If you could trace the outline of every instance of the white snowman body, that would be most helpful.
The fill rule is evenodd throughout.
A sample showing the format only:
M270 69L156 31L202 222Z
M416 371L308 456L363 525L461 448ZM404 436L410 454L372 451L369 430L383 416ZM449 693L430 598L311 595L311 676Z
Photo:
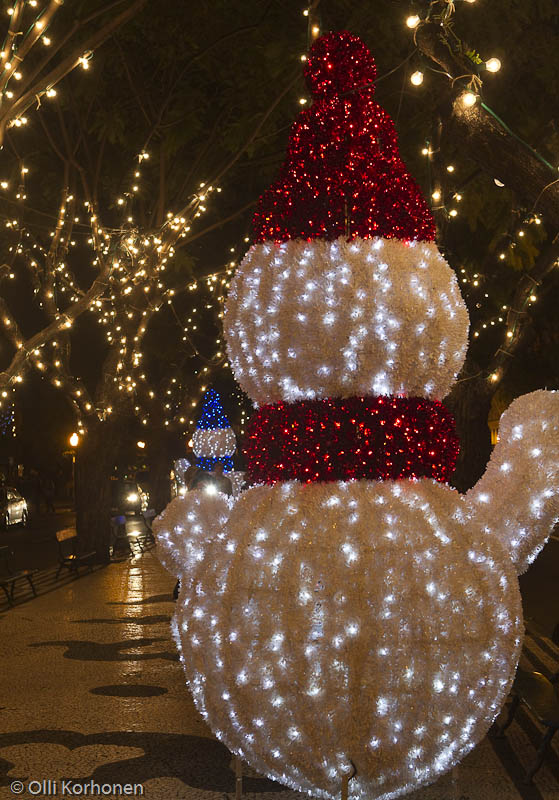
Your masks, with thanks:
M485 735L510 690L524 632L516 572L524 568L544 542L557 511L558 467L557 423L549 423L549 411L559 419L559 400L554 393L536 392L528 403L517 401L484 479L466 496L432 480L358 481L307 484L292 482L253 486L236 500L194 492L172 502L157 524L163 562L182 579L183 588L174 625L193 699L217 736L258 770L290 786L322 796L337 796L343 772L352 772L351 797L393 798L431 781L454 764ZM437 400L448 393L464 360L469 319L454 274L432 243L377 239L254 244L237 271L228 297L224 324L231 362L237 379L257 404L372 394L419 396ZM535 507L532 488L521 478L533 466L534 448L549 467L537 480ZM525 454L527 440L537 444Z
M292 787L322 796L339 796L341 776L356 769L349 786L353 797L395 797L412 787L432 781L467 753L486 733L508 694L519 654L523 630L518 583L513 567L499 539L489 539L471 525L459 494L433 481L405 481L300 485L294 482L251 488L235 504L224 528L225 536L202 544L204 558L176 616L176 628L184 655L184 665L194 700L216 735L257 770Z

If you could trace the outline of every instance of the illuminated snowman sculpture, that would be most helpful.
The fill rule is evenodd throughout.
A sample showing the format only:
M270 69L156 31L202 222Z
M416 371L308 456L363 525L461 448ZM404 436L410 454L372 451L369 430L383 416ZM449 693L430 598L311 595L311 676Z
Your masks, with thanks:
M524 632L517 576L540 551L556 519L559 484L559 393L539 391L516 400L502 418L499 441L483 478L464 496L448 486L458 447L451 417L439 400L448 394L462 365L467 345L468 317L454 274L434 244L434 224L423 197L400 159L391 118L373 101L375 65L363 42L347 33L322 36L312 48L305 73L315 101L295 122L279 179L263 196L256 213L254 243L234 276L226 306L225 330L235 378L257 404L245 449L253 485L236 500L195 491L173 501L156 524L162 562L181 579L183 587L173 628L196 705L218 738L260 772L292 787L324 798L339 795L342 775L350 773L350 797L394 798L432 781L453 766L484 737L503 704L513 681Z

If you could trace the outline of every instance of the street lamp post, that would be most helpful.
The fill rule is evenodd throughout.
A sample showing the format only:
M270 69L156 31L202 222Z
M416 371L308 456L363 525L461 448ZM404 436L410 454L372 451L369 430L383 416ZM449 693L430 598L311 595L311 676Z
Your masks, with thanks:
M69 443L72 449L71 451L72 461L72 503L75 510L75 498L76 494L75 489L75 472L76 450L80 440L79 435L74 431L69 438Z

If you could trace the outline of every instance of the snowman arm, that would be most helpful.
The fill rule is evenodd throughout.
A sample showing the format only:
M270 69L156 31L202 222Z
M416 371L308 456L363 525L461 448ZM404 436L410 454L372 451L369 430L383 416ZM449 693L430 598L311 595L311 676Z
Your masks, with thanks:
M473 508L473 516L487 531L499 537L509 552L519 575L524 572L542 549L559 517L559 392L539 390L516 399L502 416L499 429L499 437L484 475L465 496Z
M186 495L175 498L153 522L153 529L157 544L157 555L163 566L175 577L187 577L194 572L196 564L203 558L206 543L221 533L228 519L234 500L222 493L208 494L202 490L190 490Z

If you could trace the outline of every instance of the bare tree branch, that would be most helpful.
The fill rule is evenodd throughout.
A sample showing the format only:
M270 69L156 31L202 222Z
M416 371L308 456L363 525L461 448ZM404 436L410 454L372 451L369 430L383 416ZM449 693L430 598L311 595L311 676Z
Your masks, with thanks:
M34 74L32 85L25 89L10 106L0 111L0 147L3 142L6 128L10 120L19 117L35 102L36 98L55 85L80 64L84 53L91 51L100 46L113 32L136 14L147 0L132 0L131 4L123 11L112 18L75 47L73 51L67 56L53 69L47 74L40 78ZM71 35L76 33L83 23L76 23Z
M53 321L33 336L23 342L13 357L8 367L0 373L0 388L6 388L22 370L28 357L35 349L39 348L58 334L70 328L75 320L86 310L90 307L91 303L103 294L107 286L110 268L108 262L80 300L73 304L65 310Z

